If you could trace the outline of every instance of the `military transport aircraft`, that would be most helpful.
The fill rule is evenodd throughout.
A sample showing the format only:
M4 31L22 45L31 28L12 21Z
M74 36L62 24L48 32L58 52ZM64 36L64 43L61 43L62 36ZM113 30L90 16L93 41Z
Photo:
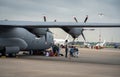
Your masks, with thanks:
M78 23L70 22L46 22L46 18L45 16L44 19L45 22L41 22L25 21L17 21L1 20L0 23L0 53L3 55L7 55L5 54L11 55L15 55L21 50L26 50L28 51L33 50L34 52L38 50L43 50L49 48L53 45L53 36L52 32L47 28L61 28L66 32L70 34L74 39L78 37L80 35L82 35L85 40L85 38L83 34L84 29L83 29L84 27L88 28L89 26L91 28L96 27L94 28L99 27L120 27L120 23L80 23L76 22ZM87 18L86 17L85 22L86 22Z

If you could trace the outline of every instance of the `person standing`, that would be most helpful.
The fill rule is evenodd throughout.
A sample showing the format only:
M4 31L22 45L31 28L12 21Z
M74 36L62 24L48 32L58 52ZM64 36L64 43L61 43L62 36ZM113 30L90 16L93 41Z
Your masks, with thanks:
M58 56L60 56L60 45L58 43Z
M67 58L68 54L68 40L65 40L65 58Z

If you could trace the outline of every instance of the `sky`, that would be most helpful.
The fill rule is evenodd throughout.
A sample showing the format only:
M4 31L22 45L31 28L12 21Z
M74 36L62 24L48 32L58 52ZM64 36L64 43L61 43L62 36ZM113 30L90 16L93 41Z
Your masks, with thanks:
M56 18L57 22L75 22L73 18L73 16L76 16L79 22L83 22L87 14L89 17L87 23L93 22L102 23L120 23L120 0L0 0L0 20L8 19L9 20L15 20L32 21L38 21L43 22L43 18L44 14L47 18L48 23L49 22L53 22ZM105 40L109 42L120 42L120 28L95 28L95 30L93 31L84 31L84 34L87 40L91 42L94 41L96 42L99 41L99 36L101 33L101 41ZM54 29L50 29L53 33L54 37L57 38L65 39L67 34L62 29L56 28L52 28ZM83 41L84 41L82 37L81 36L76 40ZM102 13L104 15L99 15ZM72 39L71 36L70 39Z

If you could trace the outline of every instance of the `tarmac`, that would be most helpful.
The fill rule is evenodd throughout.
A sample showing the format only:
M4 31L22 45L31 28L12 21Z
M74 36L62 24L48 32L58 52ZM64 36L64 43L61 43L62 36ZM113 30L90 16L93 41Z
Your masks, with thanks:
M63 56L55 57L37 56L20 55L16 58L0 58L0 77L120 77L120 49L99 49L101 50L91 49L79 48L79 51L80 53L78 58L74 57L68 58L70 57L66 58ZM61 52L62 53L64 54L64 49L62 49Z

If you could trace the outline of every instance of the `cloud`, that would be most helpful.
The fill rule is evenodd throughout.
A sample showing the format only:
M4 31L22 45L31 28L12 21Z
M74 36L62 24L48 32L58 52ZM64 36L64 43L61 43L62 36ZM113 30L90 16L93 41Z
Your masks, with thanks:
M120 0L114 0L116 1L112 0L107 1L101 0L102 1L96 0L89 1L87 0L50 0L52 1L44 0L20 0L22 1L14 0L0 0L0 7L1 11L0 13L4 15L7 15L12 14L10 15L15 17L23 16L27 16L25 17L33 16L33 15L37 17L41 15L47 15L51 16L58 17L59 20L59 18L62 19L58 21L66 21L66 18L68 22L69 21L72 21L72 19L67 19L68 18L69 18L76 15L76 16L81 17L86 16L84 15L89 15L90 17L95 18L95 19L91 20L94 21L96 19L95 17L95 16L97 17L97 14L100 12L104 13L106 17L106 18L113 19L120 19L120 17L119 13L120 13L118 9L120 5L116 2ZM109 12L110 11L112 12Z

